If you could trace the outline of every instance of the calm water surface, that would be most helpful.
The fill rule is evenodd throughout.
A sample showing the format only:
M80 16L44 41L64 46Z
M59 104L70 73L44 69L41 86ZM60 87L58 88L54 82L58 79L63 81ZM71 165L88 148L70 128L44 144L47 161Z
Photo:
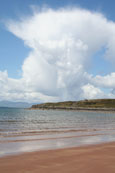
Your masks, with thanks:
M39 110L32 110L20 109L4 108L0 108L0 157L9 154L13 154L21 152L50 149L69 147L72 147L82 145L93 144L97 143L115 141L115 114L113 113L79 112L75 111L71 111Z

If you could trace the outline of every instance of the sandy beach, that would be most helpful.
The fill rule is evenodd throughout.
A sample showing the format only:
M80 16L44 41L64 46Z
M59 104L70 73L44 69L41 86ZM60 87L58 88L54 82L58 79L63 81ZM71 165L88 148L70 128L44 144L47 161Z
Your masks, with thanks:
M45 172L54 173L83 173L111 173L115 173L115 142L110 143L102 144L101 144L89 146L72 148L55 150L41 151L34 152L21 154L20 155L10 156L0 158L0 172L3 173L47 173Z

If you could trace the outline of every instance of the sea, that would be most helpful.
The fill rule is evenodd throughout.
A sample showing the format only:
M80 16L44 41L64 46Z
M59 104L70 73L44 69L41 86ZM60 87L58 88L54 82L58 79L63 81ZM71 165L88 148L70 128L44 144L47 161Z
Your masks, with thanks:
M75 111L53 110L32 110L16 108L0 108L0 157L28 152L43 150L48 150L64 148L68 148L80 146L90 145L102 143L113 142L115 141L115 113L103 112L95 112Z

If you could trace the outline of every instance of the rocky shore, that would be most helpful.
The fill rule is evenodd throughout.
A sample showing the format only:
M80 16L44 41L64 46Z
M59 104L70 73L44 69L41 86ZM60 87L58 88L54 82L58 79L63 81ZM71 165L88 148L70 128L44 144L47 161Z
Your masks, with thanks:
M74 101L59 102L55 103L46 103L34 105L33 104L31 108L28 109L40 109L45 110L43 109L50 110L50 109L57 110L68 110L85 111L100 111L115 112L115 99L93 99L95 100L90 100Z

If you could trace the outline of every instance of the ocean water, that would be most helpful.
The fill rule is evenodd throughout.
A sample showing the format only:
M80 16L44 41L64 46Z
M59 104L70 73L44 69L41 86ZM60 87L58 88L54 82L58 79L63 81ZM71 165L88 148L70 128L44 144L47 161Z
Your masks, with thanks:
M29 110L25 109L7 108L0 108L0 156L2 156L10 154L14 154L22 152L28 152L38 150L42 150L60 148L80 146L83 145L100 143L105 142L115 141L115 113L110 113L88 112L67 111L49 110Z

